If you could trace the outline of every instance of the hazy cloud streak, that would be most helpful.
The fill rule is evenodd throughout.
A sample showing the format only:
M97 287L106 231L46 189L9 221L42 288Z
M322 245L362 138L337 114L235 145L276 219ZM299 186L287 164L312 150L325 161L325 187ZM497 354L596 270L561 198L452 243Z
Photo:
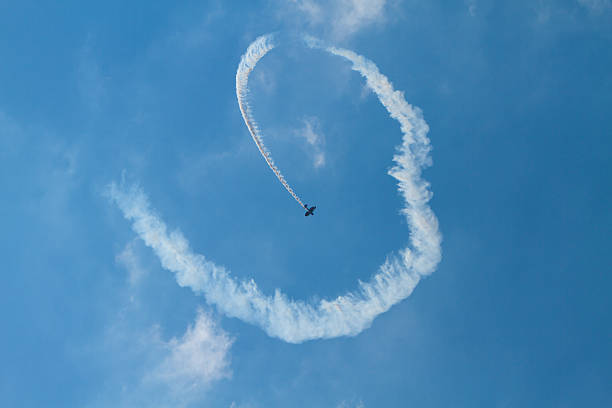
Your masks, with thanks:
M313 161L313 167L317 169L323 167L326 162L325 153L322 148L324 141L324 135L320 132L318 119L315 117L309 117L302 120L304 127L295 132L298 136L304 139L308 145Z

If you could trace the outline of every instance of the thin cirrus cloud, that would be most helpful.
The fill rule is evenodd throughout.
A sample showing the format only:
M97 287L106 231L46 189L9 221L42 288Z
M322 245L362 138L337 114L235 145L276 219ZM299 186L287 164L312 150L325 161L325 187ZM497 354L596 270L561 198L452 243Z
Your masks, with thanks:
M360 400L357 402L356 403L354 402L346 401L346 400L339 403L336 408L365 408L365 407L364 403Z
M582 5L584 7L595 13L600 13L609 8L610 8L611 4L610 0L578 0L578 3Z
M315 117L307 117L302 119L303 127L295 131L298 136L306 141L309 153L312 158L313 168L318 169L326 165L326 157L323 148L325 138L323 133L321 132L319 120Z
M281 7L286 8L298 14L300 20L305 20L310 27L331 27L331 35L337 39L343 39L355 34L361 30L376 23L382 23L385 19L385 12L386 0L334 0L330 1L312 0L291 0L281 2Z
M421 169L431 164L429 155L430 145L427 133L429 129L419 109L407 103L402 92L395 90L389 80L381 73L373 62L349 50L328 46L309 36L305 40L308 46L343 58L352 64L352 69L364 76L367 85L377 96L392 118L399 122L403 138L393 158L395 166L387 173L397 180L399 191L405 200L404 215L410 231L410 245L388 259L368 282L359 281L357 290L339 296L334 299L311 302L290 299L279 290L272 295L262 294L254 280L240 281L232 277L227 269L192 251L188 242L179 231L169 232L165 223L152 208L146 195L139 186L111 183L107 191L109 198L117 204L126 219L132 222L132 228L148 246L154 250L164 268L174 273L178 284L201 294L222 313L259 326L269 335L294 344L312 339L327 338L357 334L369 327L376 317L410 295L422 277L432 273L441 259L441 235L438 230L438 222L428 203L432 195L428 183L421 178ZM246 86L248 75L263 56L276 46L274 36L269 35L258 38L250 45L241 62L237 78L237 87Z
M146 274L146 268L143 267L141 261L136 252L134 241L127 243L124 248L115 258L116 262L125 268L128 274L128 280L131 286L136 285Z
M476 15L477 11L477 4L476 0L467 0L466 3L468 10L469 15L473 17Z
M4 111L0 110L0 157L4 157L18 153L21 149L26 140L26 133L24 130L11 116L7 115Z

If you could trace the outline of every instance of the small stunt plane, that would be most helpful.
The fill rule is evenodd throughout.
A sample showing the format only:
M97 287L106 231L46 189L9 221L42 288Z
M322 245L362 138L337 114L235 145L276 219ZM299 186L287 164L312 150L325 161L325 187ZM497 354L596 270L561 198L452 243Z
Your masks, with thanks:
M307 211L306 210L305 216L314 215L314 211L316 208L316 206L313 206L309 208L307 204L305 204L304 207Z

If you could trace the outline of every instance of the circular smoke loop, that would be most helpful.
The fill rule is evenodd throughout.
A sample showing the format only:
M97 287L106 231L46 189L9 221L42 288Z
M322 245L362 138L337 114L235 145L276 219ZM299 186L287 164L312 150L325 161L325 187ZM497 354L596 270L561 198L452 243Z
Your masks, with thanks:
M133 228L146 244L152 248L160 259L163 267L175 273L178 285L190 287L193 291L204 295L208 303L214 304L221 313L259 326L269 335L291 343L299 343L307 340L356 335L370 326L374 319L410 295L422 277L431 274L441 260L441 235L438 229L438 222L428 203L432 195L428 183L421 178L421 168L431 165L428 128L420 109L407 103L402 92L394 90L393 86L372 61L349 50L330 46L307 35L304 39L306 46L343 58L352 64L352 69L365 78L366 84L377 96L392 118L399 122L403 140L393 157L394 165L387 173L398 181L398 189L405 201L402 211L410 231L410 244L382 264L376 274L367 282L358 281L358 289L330 300L323 300L313 303L290 299L277 289L273 295L262 294L254 281L240 281L232 277L227 270L191 250L187 241L179 231L168 233L166 225L151 208L147 197L138 186L128 186L124 183L110 185L108 193L111 199L117 203L126 218L133 222ZM265 145L247 101L249 75L260 59L276 46L275 36L271 34L257 38L242 57L236 76L236 90L241 113L252 137L266 162L289 193L303 206L302 202L275 165Z

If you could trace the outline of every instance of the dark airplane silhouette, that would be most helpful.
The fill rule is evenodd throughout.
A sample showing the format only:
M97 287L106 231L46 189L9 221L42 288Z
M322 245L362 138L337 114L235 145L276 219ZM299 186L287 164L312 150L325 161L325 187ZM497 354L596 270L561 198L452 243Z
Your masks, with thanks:
M316 206L313 206L310 208L309 209L307 204L305 204L304 207L307 211L306 210L305 216L314 215L314 211L316 208Z

